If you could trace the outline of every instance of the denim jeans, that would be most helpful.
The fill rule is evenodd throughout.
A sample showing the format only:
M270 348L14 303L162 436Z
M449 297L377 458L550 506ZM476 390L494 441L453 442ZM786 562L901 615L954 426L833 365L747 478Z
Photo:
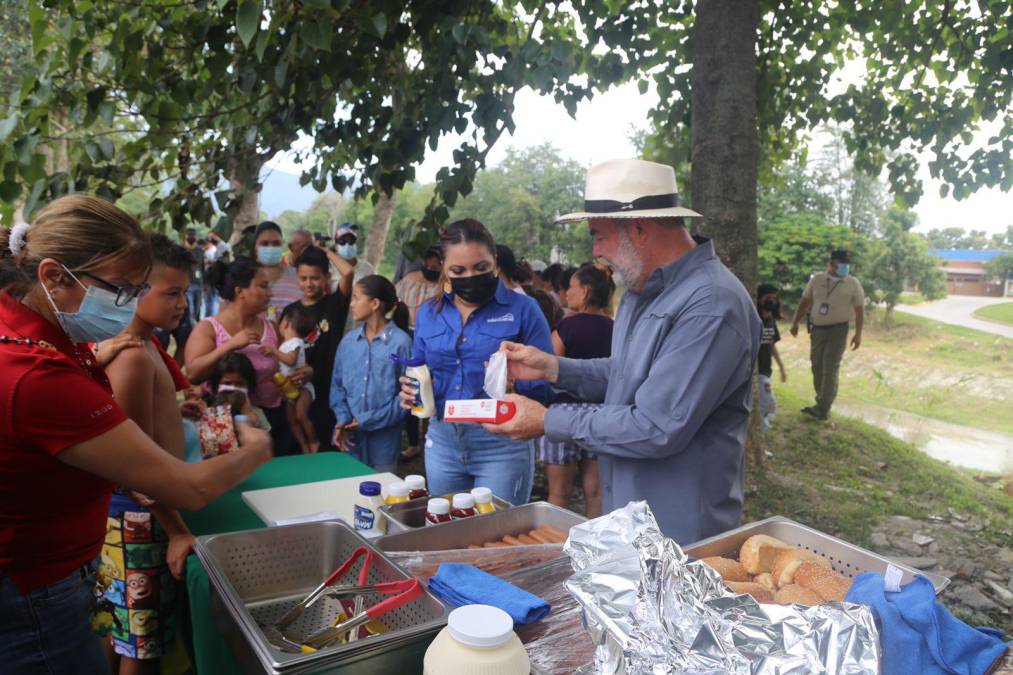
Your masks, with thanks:
M90 563L60 580L22 595L8 575L0 573L0 671L12 675L109 675L109 664L100 641L90 626L90 615L93 608L96 564Z
M534 443L530 441L516 441L485 431L480 425L447 423L433 418L430 422L425 444L425 464L429 492L436 495L469 490L474 487L489 487L494 494L516 505L526 504L530 497L534 472Z

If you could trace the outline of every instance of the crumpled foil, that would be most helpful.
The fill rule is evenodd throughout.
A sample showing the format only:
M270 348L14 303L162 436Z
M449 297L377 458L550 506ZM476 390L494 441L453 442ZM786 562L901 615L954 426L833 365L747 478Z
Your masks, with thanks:
M663 536L646 502L632 502L624 508L572 528L565 549L575 573L566 583L567 590L583 605L585 625L596 645L595 662L577 672L604 675L646 675L724 673L778 675L879 673L879 639L871 609L848 603L830 603L813 607L761 604L748 595L737 595L725 587L719 574L704 563L690 560L674 541Z

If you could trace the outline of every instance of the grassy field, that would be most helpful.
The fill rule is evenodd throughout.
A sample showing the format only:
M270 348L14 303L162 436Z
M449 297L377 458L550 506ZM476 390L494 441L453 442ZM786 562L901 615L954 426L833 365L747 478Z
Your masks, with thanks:
M895 439L884 430L847 417L836 417L832 425L817 423L797 412L805 400L789 391L779 391L778 413L764 440L771 455L762 469L748 472L744 523L774 515L787 516L856 544L869 548L871 529L880 519L894 514L923 519L930 514L946 513L947 507L991 520L991 525L979 534L993 543L1009 546L1009 537L1001 532L1013 521L1013 499L996 488L986 486L948 465L930 458L906 442Z
M905 305L916 305L924 303L927 300L919 293L905 293L899 297L898 302Z
M887 330L880 310L869 313L861 349L846 352L842 365L839 397L840 401L874 405L905 411L946 422L1013 434L1013 340L895 312L893 328ZM779 391L788 390L808 405L812 395L808 334L803 331L793 340L784 325L778 346L788 370L788 383L777 385Z
M1009 302L982 307L973 313L976 317L1009 325L1013 325L1013 302Z

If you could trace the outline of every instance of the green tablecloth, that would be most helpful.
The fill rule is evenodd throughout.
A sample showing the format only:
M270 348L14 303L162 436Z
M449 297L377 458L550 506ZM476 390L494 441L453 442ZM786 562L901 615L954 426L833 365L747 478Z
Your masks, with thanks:
M264 523L242 500L241 493L246 491L315 482L375 473L373 470L345 453L327 453L275 458L258 469L250 478L197 513L184 514L184 518L192 533L197 536L265 527ZM186 578L191 618L195 667L199 675L224 675L241 672L215 627L209 611L210 605L209 579L196 556L191 554L187 562Z

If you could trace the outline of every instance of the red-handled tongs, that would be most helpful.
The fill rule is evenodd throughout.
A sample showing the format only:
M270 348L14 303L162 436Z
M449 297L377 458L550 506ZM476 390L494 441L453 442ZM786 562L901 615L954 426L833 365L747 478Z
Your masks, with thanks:
M418 579L413 578L398 581L375 584L355 592L361 592L365 590L393 596L370 607L349 619L334 626L323 629L303 640L302 644L315 649L321 649L338 639L342 634L355 629L405 604L421 597L424 591L423 587Z
M375 556L373 551L365 547L358 547L350 557L337 568L317 587L303 600L286 613L278 622L276 626L280 631L298 619L306 609L312 605L323 593L349 571L360 558L364 558L358 577L358 586L334 587L330 590L343 591L347 589L351 592L360 592L353 590L367 585L369 572Z

